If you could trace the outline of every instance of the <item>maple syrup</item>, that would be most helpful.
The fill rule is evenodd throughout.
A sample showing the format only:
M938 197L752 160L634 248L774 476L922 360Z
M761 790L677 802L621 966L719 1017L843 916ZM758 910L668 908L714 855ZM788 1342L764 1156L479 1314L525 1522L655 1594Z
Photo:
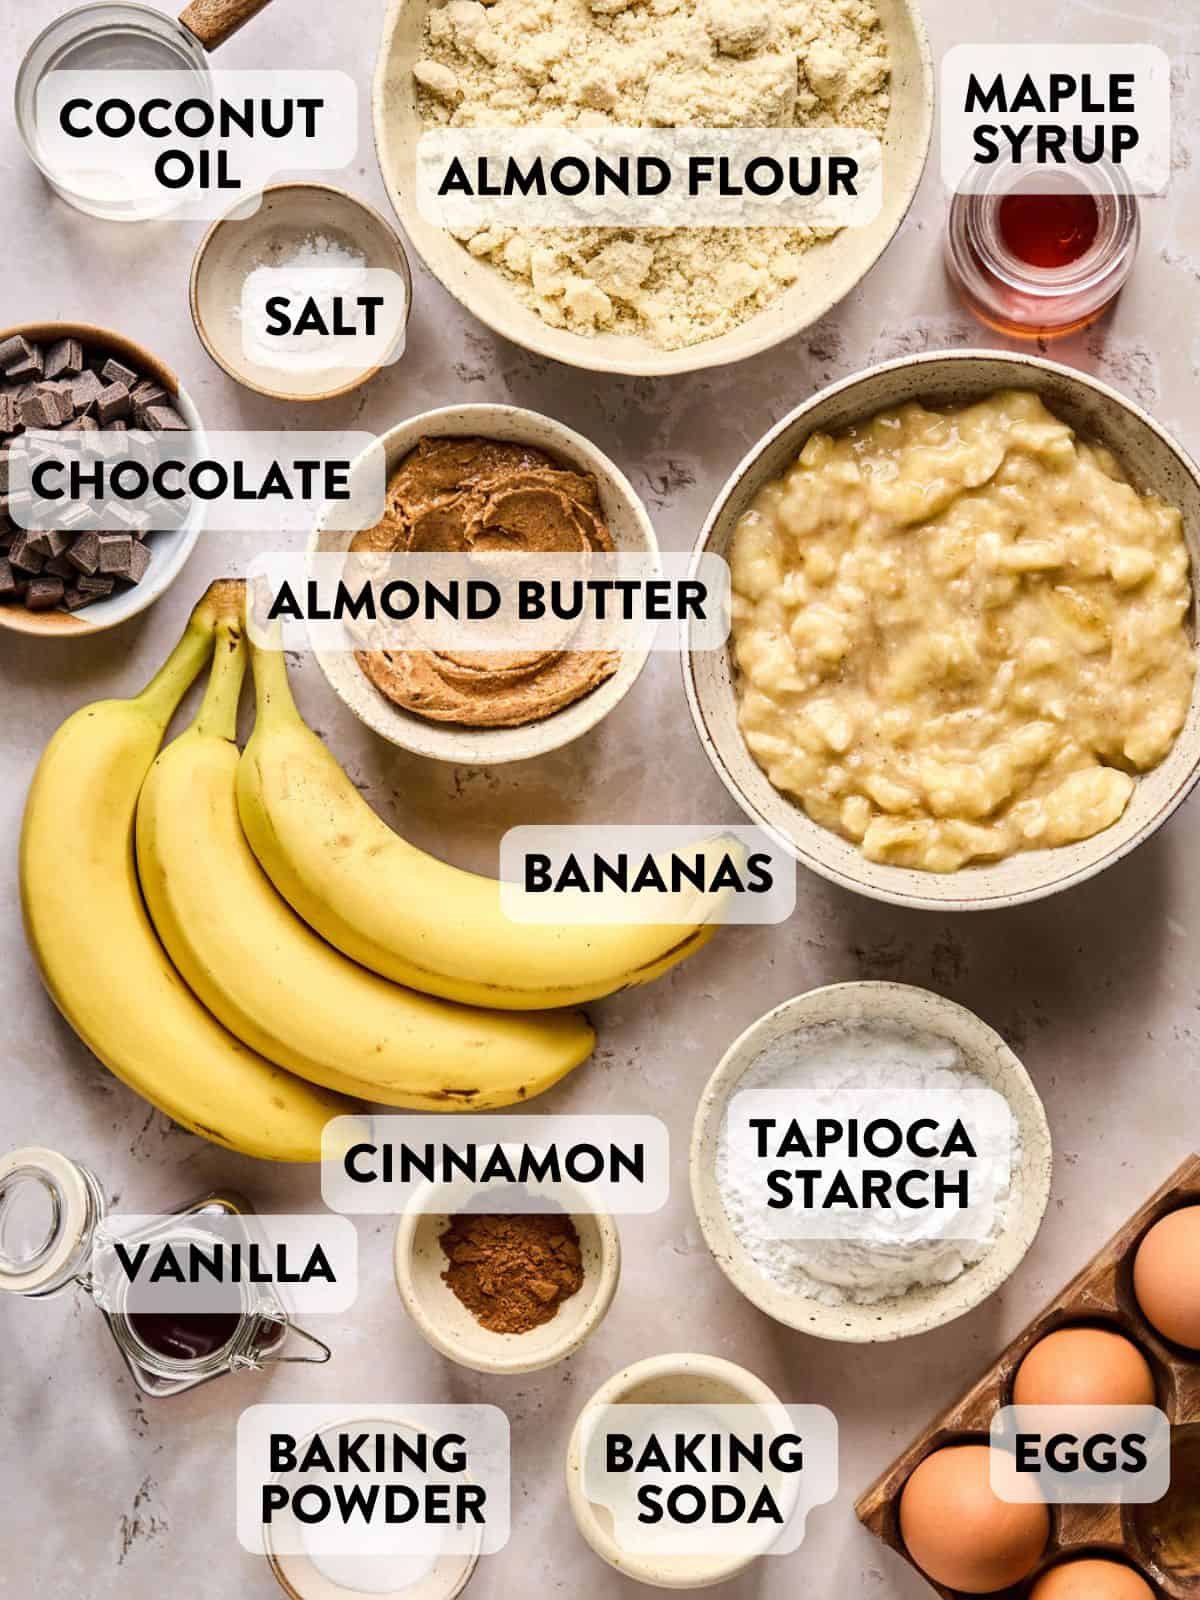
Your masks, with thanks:
M1034 267L1053 270L1066 268L1083 256L1093 245L1099 231L1100 216L1097 202L1089 192L1074 193L1011 193L1000 199L997 214L998 234L1014 256Z
M946 251L948 272L970 310L989 327L1013 337L1035 339L1058 337L1090 325L1112 304L1131 271L1140 238L1140 211L1121 171L1101 163L1091 167L1015 168L974 168L966 186L951 200Z

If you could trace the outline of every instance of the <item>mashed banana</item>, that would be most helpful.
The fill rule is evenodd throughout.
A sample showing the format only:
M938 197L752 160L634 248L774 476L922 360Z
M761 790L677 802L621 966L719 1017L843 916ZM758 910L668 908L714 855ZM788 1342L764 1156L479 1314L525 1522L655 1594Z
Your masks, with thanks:
M1031 393L1007 390L957 412L932 412L913 402L837 436L814 434L787 475L765 487L736 529L731 548L740 726L749 748L775 787L799 798L812 820L858 843L870 860L939 872L1090 837L1122 817L1137 774L1167 756L1188 712L1196 663L1186 624L1191 602L1189 559L1179 511L1130 487L1109 451L1082 441Z

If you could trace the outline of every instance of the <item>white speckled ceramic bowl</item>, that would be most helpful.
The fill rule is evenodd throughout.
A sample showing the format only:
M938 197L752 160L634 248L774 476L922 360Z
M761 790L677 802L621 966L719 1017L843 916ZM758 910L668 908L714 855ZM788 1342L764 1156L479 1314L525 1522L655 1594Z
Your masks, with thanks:
M626 696L647 664L647 650L623 652L617 671L590 693L547 718L515 728L472 728L426 720L394 704L370 682L351 653L316 652L319 663L333 690L362 722L393 744L423 756L454 763L482 766L503 764L536 757L573 742L601 722ZM616 550L657 554L657 539L645 506L624 474L596 445L554 419L522 408L490 404L452 406L418 415L389 430L381 439L389 478L400 462L425 437L484 437L536 447L597 480L604 513ZM323 515L309 543L310 552L347 551L355 534L327 527Z
M657 376L710 368L742 360L781 343L818 320L855 287L883 253L905 217L923 173L931 135L934 97L932 62L925 27L915 0L875 0L892 56L891 108L883 145L883 207L870 226L845 230L802 256L798 280L777 302L727 334L680 350L663 351L637 336L604 334L589 338L552 327L519 301L498 273L420 215L415 195L415 150L422 128L411 69L422 53L422 35L433 0L390 0L372 91L376 147L385 186L406 234L430 271L472 314L498 334L533 352L591 371Z
M205 524L204 504L195 501L183 527L155 534L148 542L152 560L141 584L118 589L112 596L78 612L52 611L33 612L18 604L0 604L0 630L55 638L82 637L111 629L145 611L171 587L193 552ZM0 330L0 342L18 333L35 343L47 344L70 336L82 340L86 347L107 350L172 393L177 409L195 433L203 429L197 408L171 368L134 340L105 328L86 323L64 321L20 325Z
M870 862L857 846L811 820L798 802L775 789L748 749L738 726L734 667L728 649L685 654L684 673L688 704L704 749L722 782L748 815L808 867L836 883L879 900L917 908L958 911L1006 907L1043 898L1083 882L1125 856L1160 827L1188 795L1200 775L1200 678L1195 687L1187 720L1169 757L1140 779L1123 818L1112 827L1078 844L1016 854L998 863L970 865L947 875ZM1005 387L1033 390L1057 416L1113 452L1140 491L1154 493L1181 510L1194 573L1200 573L1200 471L1184 450L1137 405L1096 379L1052 362L1021 353L954 351L907 358L879 365L821 391L786 417L742 461L719 494L695 550L725 556L737 522L762 487L789 468L812 432L836 431L917 398L935 406L968 403ZM1195 600L1191 628L1197 634Z
M427 1186L420 1200L401 1213L394 1244L394 1269L398 1289L409 1318L434 1349L458 1365L486 1374L507 1375L525 1374L551 1367L579 1350L601 1324L613 1300L620 1277L621 1250L618 1231L610 1216L593 1211L574 1211L571 1216L579 1235L585 1281L575 1295L560 1303L553 1319L522 1334L502 1334L485 1329L442 1280L448 1262L439 1242L450 1221L449 1215L429 1212Z
M929 990L877 981L827 986L790 1000L759 1019L730 1046L704 1090L694 1121L690 1157L690 1177L694 1206L708 1247L730 1282L758 1308L784 1325L825 1339L848 1342L886 1342L929 1331L963 1315L993 1294L1019 1266L1038 1232L1048 1203L1053 1164L1051 1138L1042 1103L1028 1073L1000 1036L971 1012ZM1006 1223L989 1252L948 1285L914 1289L903 1296L871 1304L827 1305L785 1290L762 1274L730 1225L716 1178L717 1143L728 1103L744 1075L768 1046L799 1028L821 1023L874 1021L897 1023L947 1038L959 1047L964 1065L1007 1099L1019 1130L1022 1153L1013 1175Z
M778 1415L779 1425L786 1426L786 1413L774 1392L750 1371L723 1359L702 1354L676 1353L647 1358L620 1370L591 1396L577 1418L568 1446L566 1469L568 1499L579 1530L592 1549L615 1569L641 1584L686 1592L722 1583L752 1565L761 1552L722 1555L652 1556L627 1551L616 1540L613 1516L608 1507L593 1502L585 1492L583 1474L585 1431L590 1417L600 1408L617 1405L752 1405Z
M266 187L256 210L245 216L239 214L247 202L241 201L208 229L196 251L191 269L189 296L195 330L211 359L236 381L252 391L275 399L314 402L340 397L367 383L381 370L379 365L299 373L263 366L247 359L239 314L243 284L254 268L281 260L288 249L297 249L318 233L361 253L367 269L387 269L404 281L408 316L411 312L412 280L406 252L394 230L375 209L342 188L314 182L292 182Z

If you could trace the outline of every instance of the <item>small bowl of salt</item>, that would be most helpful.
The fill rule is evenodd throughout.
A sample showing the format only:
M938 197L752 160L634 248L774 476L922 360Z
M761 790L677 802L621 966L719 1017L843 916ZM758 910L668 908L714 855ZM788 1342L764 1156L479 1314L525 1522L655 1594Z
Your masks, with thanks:
M1052 1170L1051 1138L1041 1099L1023 1066L1001 1037L970 1011L930 991L893 983L859 982L825 987L788 1001L754 1023L731 1045L705 1089L694 1122L690 1167L693 1199L706 1243L731 1283L757 1307L788 1327L831 1340L881 1343L928 1331L965 1314L993 1294L1016 1270L1035 1239L1047 1208Z
M377 211L345 190L325 184L298 182L275 185L238 204L207 231L195 254L190 279L190 302L196 333L215 364L246 388L274 399L312 402L336 398L361 386L402 355L412 296L411 271L401 239Z

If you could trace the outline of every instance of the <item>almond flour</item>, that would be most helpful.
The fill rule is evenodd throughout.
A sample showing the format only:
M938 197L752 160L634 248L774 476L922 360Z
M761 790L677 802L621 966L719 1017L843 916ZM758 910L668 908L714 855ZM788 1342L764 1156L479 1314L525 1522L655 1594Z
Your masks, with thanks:
M478 127L546 125L583 129L608 126L845 127L883 136L890 103L886 41L872 0L478 0L449 0L429 14L424 53L414 68L422 114L428 126ZM678 349L724 334L771 304L797 280L802 255L831 232L796 228L519 230L495 225L460 238L470 254L493 265L522 301L552 326L583 335L605 332L639 336L661 349Z

